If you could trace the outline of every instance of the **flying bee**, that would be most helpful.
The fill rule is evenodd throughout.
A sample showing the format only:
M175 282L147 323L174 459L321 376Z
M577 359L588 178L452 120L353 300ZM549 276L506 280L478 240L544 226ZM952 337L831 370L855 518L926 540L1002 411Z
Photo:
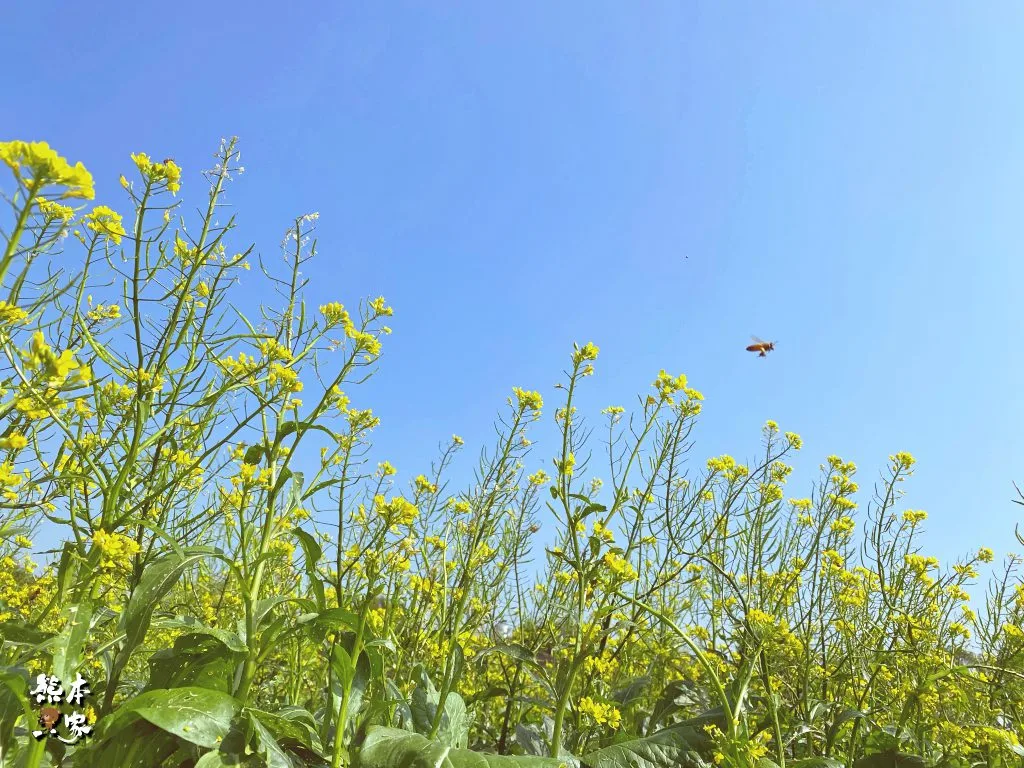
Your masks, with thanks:
M766 342L755 336L751 336L755 343L746 347L746 351L754 352L758 352L760 357L766 357L767 352L775 350L775 342Z

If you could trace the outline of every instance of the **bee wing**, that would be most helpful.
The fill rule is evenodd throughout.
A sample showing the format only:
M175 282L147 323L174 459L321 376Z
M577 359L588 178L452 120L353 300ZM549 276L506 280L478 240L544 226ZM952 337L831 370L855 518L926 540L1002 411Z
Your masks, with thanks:
M755 343L759 344L763 344L768 343L756 336L751 336L751 338Z

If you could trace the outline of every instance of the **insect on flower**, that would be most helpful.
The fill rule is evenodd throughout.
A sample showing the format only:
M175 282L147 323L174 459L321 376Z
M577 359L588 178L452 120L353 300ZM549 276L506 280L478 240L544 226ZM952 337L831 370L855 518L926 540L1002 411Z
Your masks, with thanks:
M758 352L760 357L766 357L767 352L775 350L775 342L767 342L762 340L755 336L751 336L755 343L746 347L746 351L754 352Z

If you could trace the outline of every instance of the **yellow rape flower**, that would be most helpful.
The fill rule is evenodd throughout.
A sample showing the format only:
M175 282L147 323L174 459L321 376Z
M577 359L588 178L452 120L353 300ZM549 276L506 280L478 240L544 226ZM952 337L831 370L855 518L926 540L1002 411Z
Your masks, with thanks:
M117 213L108 207L100 205L84 217L86 227L98 233L106 235L114 244L119 244L126 233L122 223L122 217Z
M429 481L425 476L421 474L415 478L415 484L417 492L428 494L433 494L437 492L437 486Z
M39 208L40 212L47 221L52 221L59 220L66 225L74 216L74 211L71 207L62 205L56 202L38 196L35 201Z
M141 550L138 543L122 534L116 533L109 533L99 528L92 537L93 544L100 553L100 569L110 570L120 565L124 565Z
M683 374L673 377L664 370L661 370L653 385L658 392L662 401L672 403L672 396L675 392L687 389L687 377Z
M0 143L0 158L24 184L30 187L40 187L51 184L61 185L67 187L62 197L73 198L93 199L95 194L92 176L80 162L73 166L45 142L8 141Z
M587 342L582 348L574 344L574 352L572 356L573 365L577 365L583 362L596 360L599 353L599 348L591 342Z
M175 194L180 190L181 168L170 157L162 162L153 162L146 153L131 154L131 158L136 165L143 177L155 183L164 182L171 193Z
M20 433L14 432L9 435L0 439L0 449L17 450L26 447L28 443L28 439Z
M596 701L590 697L584 697L580 699L577 707L580 713L588 717L599 725L605 725L613 729L620 727L621 723L621 713L614 706Z
M522 411L527 412L538 413L543 406L543 400L541 395L535 391L527 391L515 386L513 392L517 399L518 406Z
M28 317L28 313L15 305L9 303L5 301L0 301L0 326L10 326L22 322Z

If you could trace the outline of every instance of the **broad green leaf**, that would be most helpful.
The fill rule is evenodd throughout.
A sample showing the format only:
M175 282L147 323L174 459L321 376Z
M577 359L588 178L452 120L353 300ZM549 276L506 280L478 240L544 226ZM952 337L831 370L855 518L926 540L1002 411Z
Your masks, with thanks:
M243 458L243 463L249 465L258 466L263 458L265 452L265 448L262 444L250 446L246 451Z
M793 760L787 760L786 764L787 768L844 768L844 763L837 759L825 757L812 757Z
M34 646L41 645L55 636L53 632L47 632L19 621L5 621L0 624L0 635L4 642L19 645L29 645Z
M322 548L313 536L300 528L294 528L293 533L299 542L304 554L304 568L312 591L316 600L318 610L323 612L326 608L326 601L323 582L317 570L317 566L322 556Z
M6 753L6 748L15 728L16 721L23 714L29 719L33 711L28 694L29 674L28 670L20 667L0 667L0 715L0 748Z
M362 705L363 697L371 679L371 662L368 654L364 651L359 654L352 680L347 715L348 721L345 727L356 722Z
M264 761L256 754L245 756L233 753L225 753L218 750L205 753L196 763L194 768L264 768Z
M517 724L515 732L516 740L527 755L540 756L548 756L550 749L549 744L544 735L534 727L521 724Z
M133 715L130 727L119 728L115 733L108 732L108 738L87 742L84 750L80 751L76 750L75 766L116 766L120 768L149 768L163 764L166 759L178 751L181 742L171 734L165 732Z
M288 496L286 502L286 509L289 513L301 505L302 497L302 489L304 481L304 472L295 471L290 475L291 483Z
M703 697L696 685L688 680L676 680L668 683L662 691L652 710L650 724L651 729L655 728L667 718L683 709L690 709L703 703Z
M837 715L835 719L829 727L826 733L826 741L829 745L833 744L838 733L842 726L849 722L866 717L864 713L854 709L846 709Z
M212 748L218 745L229 732L232 720L242 708L233 697L223 692L197 687L185 688L152 690L126 702L117 712L138 715L159 728L184 740L202 747Z
M218 751L211 751L203 755L196 763L194 768L225 768L228 766L238 766L234 761L228 762L232 758Z
M296 624L314 626L321 632L336 632L340 630L354 629L358 623L358 616L351 611L343 608L332 608L318 613L303 614L298 619Z
M590 768L709 768L709 763L703 758L713 746L708 736L695 721L688 721L664 729L644 738L630 740L602 748L583 756L583 763Z
M446 698L438 729L434 736L435 740L450 747L464 747L468 741L468 733L471 721L465 702L459 694L453 691ZM417 665L414 673L419 679L412 695L411 712L415 729L419 734L430 734L440 701L440 696L422 665Z
M167 553L146 565L141 579L129 599L121 618L121 629L126 634L125 649L134 649L142 640L149 626L153 611L158 603L172 588L185 569L210 553L186 549L184 558L172 553Z
M487 654L496 652L506 656L514 660L533 666L540 667L534 655L529 649L522 645L517 643L500 643L483 650L478 653L478 657Z
M256 719L269 731L280 746L289 751L296 752L304 757L322 757L322 747L316 731L316 723L310 713L297 707L291 707L276 713L267 712L250 708L245 710L250 717Z
M413 672L413 677L418 680L412 694L410 703L413 725L416 731L422 734L426 734L430 732L435 715L438 698L438 693L431 679L423 666L418 663Z
M67 607L63 615L64 630L50 642L53 648L52 654L53 662L52 674L64 681L73 680L76 671L81 667L84 647L89 631L94 606L87 602Z
M146 690L195 686L228 693L232 690L234 670L245 657L244 645L240 651L230 648L217 637L209 634L191 633L176 638L173 648L156 652L149 658L150 678Z
M415 727L411 708L409 702L391 679L385 679L385 685L387 700L395 703L394 719L393 721L405 730L413 730Z
M252 716L249 720L254 730L259 752L266 762L266 768L293 768L293 763L278 743L274 736L262 723L258 717Z
M341 643L335 643L332 649L331 666L331 670L335 678L343 689L349 688L355 676L355 665L352 660L350 655Z
M618 703L623 708L627 707L640 698L651 682L650 676L641 676L630 680L624 685L613 691L612 695L612 699Z
M463 673L465 665L465 657L462 645L456 642L453 647L452 655L452 674L450 688L456 689Z
M74 542L65 542L63 545L56 576L56 588L59 594L67 594L73 582L75 569L78 559L78 554Z
M924 758L892 750L862 757L854 762L854 768L923 768L926 764Z
M270 612L278 605L289 600L288 596L279 595L259 599L255 604L254 609L254 623L256 628L260 627Z
M159 628L180 629L192 634L204 634L216 638L230 650L238 652L248 652L245 644L237 634L227 630L206 625L194 617L184 616L185 617L159 618L153 621L153 626Z
M369 729L367 737L355 757L355 768L559 768L567 764L564 760L531 756L504 756L448 747L428 739L422 735L403 730L373 726Z

